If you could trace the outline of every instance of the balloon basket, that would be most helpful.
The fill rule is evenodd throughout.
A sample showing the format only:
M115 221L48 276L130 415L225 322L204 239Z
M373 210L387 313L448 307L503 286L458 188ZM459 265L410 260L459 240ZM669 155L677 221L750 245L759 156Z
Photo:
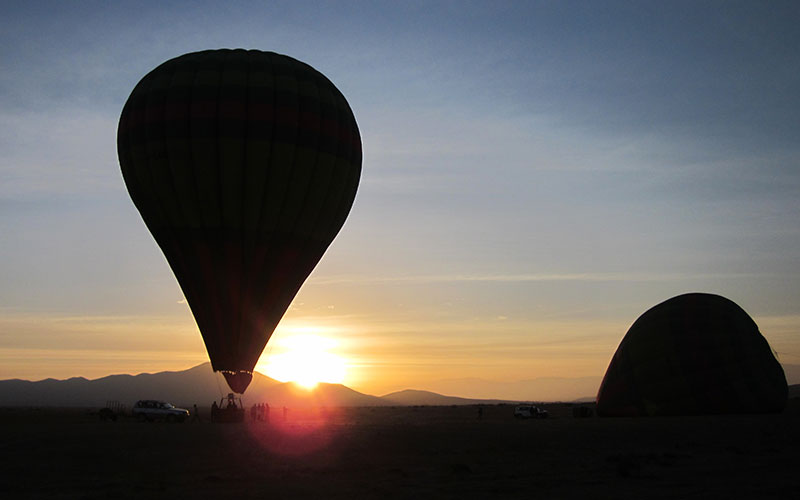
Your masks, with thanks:
M230 393L225 397L221 398L218 407L215 403L211 409L211 421L217 423L239 423L244 421L245 412L241 397L236 397L235 393Z

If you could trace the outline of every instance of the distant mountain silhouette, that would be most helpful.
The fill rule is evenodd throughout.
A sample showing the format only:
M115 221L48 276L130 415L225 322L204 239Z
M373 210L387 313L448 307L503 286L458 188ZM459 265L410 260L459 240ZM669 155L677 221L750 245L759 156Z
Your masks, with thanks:
M213 372L208 362L183 371L166 371L153 374L145 373L137 375L112 375L92 380L81 377L77 377L64 380L46 379L41 381L9 380L0 381L0 406L45 406L86 407L103 406L108 401L117 401L128 406L140 399L159 399L183 405L200 404L207 405L228 391L227 385L221 375ZM280 383L257 372L253 380L253 386L263 388L270 387Z
M92 380L80 377L63 380L47 379L39 381L13 379L0 381L0 407L102 407L109 401L117 401L129 407L139 399L156 399L168 401L179 406L191 408L192 403L204 408L227 394L230 390L221 375L213 372L208 362L183 371L168 371L151 374L127 375L112 375ZM471 386L479 393L494 394L494 398L470 398L446 396L436 392L420 390L404 390L378 397L361 393L340 384L320 384L311 391L291 383L282 383L256 372L253 381L242 399L246 406L267 401L272 407L338 406L437 406L510 403L517 401L593 401L592 391L585 391L586 384L594 384L595 378L567 379L538 379L508 383L469 379ZM563 387L573 383L577 397L548 397L552 392L547 385ZM789 385L796 381L800 365L784 365ZM790 397L800 397L800 385L790 385ZM457 387L456 381L441 381L430 384L436 385ZM520 394L530 394L528 398L514 397Z
M512 403L517 401L490 399L473 399L442 395L434 392L408 389L381 396L382 400L398 406L436 406L465 405L486 404L491 405L495 404Z
M440 394L449 394L464 393L464 387L469 387L469 398L489 399L538 401L589 402L594 401L600 384L602 380L602 375L592 377L542 377L532 378L510 382L488 380L477 378L468 378L437 380L431 381L424 386L427 390ZM788 384L800 384L800 365L782 364Z
M103 407L110 401L117 401L130 408L139 399L154 399L167 401L179 406L190 408L193 403L205 408L230 392L223 377L211 369L210 363L205 363L183 371L168 371L151 374L127 375L114 375L92 380L80 377L63 380L47 379L35 382L17 379L0 381L0 406L67 407ZM374 396L365 395L339 384L320 384L311 391L291 383L282 383L256 372L252 382L242 399L245 405L266 401L273 406L299 407L304 406L377 406L390 404Z
M314 389L307 389L292 382L288 382L268 387L251 395L249 389L246 394L248 401L259 402L267 402L272 406L302 407L307 406L329 407L356 406L386 406L392 404L378 397L361 393L340 384L319 383Z
M580 399L594 399L603 376L594 377L578 377L574 378L560 377L541 377L509 382L472 378L437 380L427 383L425 388L436 393L445 394L463 393L465 387L469 388L469 397L483 399L497 399L519 401L574 401Z

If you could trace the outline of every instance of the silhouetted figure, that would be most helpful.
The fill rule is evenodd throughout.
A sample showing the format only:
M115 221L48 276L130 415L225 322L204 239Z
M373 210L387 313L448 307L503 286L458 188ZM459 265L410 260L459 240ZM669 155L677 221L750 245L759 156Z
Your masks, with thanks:
M193 415L191 421L192 422L202 422L199 415L199 411L197 406L195 403L193 406Z
M483 411L483 410L482 406L479 406L478 409L478 419L482 419Z
M251 418L252 421L256 421L257 419L257 408L256 404L253 404L250 410Z
M264 403L264 420L267 422L269 422L269 417L270 407L268 403Z

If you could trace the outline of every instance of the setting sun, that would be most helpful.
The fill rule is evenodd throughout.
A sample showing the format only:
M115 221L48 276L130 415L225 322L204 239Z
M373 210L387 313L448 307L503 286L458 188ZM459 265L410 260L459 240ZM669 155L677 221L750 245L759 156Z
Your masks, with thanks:
M257 368L268 376L282 382L294 382L308 389L313 389L319 382L330 383L342 383L346 374L346 363L343 358L328 351L336 346L336 342L331 339L314 335L307 335L303 334L281 339L278 343L278 352L266 356L266 361Z

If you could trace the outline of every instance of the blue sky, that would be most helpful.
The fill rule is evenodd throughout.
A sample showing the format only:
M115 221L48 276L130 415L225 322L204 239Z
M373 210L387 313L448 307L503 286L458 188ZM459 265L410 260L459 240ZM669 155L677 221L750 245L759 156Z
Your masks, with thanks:
M205 359L202 344L173 276L126 194L116 157L116 126L123 103L138 80L159 63L186 52L217 47L259 48L292 55L325 73L347 97L359 123L365 148L362 182L351 216L286 316L287 325L328 329L341 339L342 355L353 361L351 386L374 392L462 377L514 380L533 376L601 376L619 340L637 316L656 303L686 291L707 291L730 297L752 315L784 363L800 364L800 50L800 7L793 2L538 2L193 2L16 2L0 6L0 367L0 378L86 375L182 368Z

